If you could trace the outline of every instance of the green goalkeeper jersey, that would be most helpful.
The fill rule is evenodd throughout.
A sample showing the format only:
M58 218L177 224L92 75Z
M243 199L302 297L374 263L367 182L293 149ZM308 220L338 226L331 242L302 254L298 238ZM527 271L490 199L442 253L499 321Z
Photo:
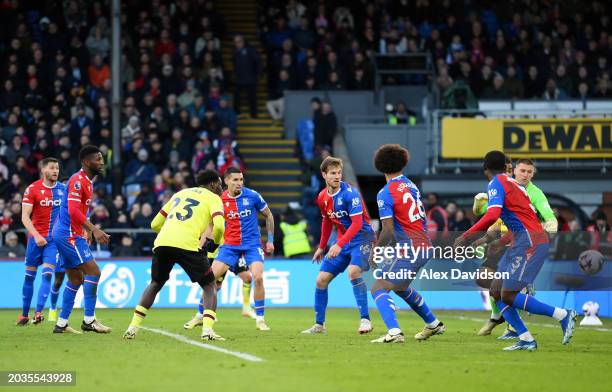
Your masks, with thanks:
M548 201L542 190L535 185L531 182L527 185L526 190L532 204L536 209L541 221L545 222L553 220L556 220L555 214L550 206Z

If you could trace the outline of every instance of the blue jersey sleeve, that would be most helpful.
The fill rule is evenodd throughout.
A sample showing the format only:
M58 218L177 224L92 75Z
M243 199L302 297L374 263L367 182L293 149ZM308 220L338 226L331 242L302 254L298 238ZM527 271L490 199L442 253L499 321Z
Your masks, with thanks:
M266 207L267 209L267 204L263 198L258 192L254 191L253 192L254 206L259 211L263 211Z
M393 200L387 188L385 188L378 193L377 198L377 203L379 214L379 218L382 219L392 218L394 216L393 209Z
M503 186L497 176L488 184L488 208L494 207L498 207L503 208L505 196L505 190Z
M348 191L344 193L344 201L348 207L349 216L351 216L363 214L363 208L361 198L358 192L354 191Z

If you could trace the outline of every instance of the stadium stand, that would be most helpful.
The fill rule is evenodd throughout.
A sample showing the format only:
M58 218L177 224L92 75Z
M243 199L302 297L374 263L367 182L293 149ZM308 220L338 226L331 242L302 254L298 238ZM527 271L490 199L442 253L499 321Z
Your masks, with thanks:
M57 6L7 1L0 3L0 56L2 60L0 95L0 232L23 229L19 218L21 193L37 175L37 161L52 154L60 158L63 177L79 169L75 158L81 146L90 143L100 145L109 163L112 154L121 154L124 167L124 188L112 199L109 175L98 184L95 204L100 224L113 228L145 228L148 210L156 210L172 192L189 185L193 173L204 168L225 169L233 164L246 169L250 185L261 191L276 213L303 197L302 168L315 166L321 155L305 160L295 139L288 138L281 119L270 117L266 104L292 89L309 90L323 101L331 90L370 90L383 85L426 84L425 75L379 75L376 57L425 53L432 65L433 88L443 94L464 87L476 109L480 98L499 100L541 98L549 100L572 99L566 103L556 102L556 108L572 108L587 99L612 97L610 82L612 49L608 3L597 1L589 3L533 0L510 4L478 1L460 7L456 2L428 0L354 3L346 1L177 1L127 2L123 3L121 77L123 87L121 124L122 152L111 151L110 76L110 8L107 1L68 0ZM249 68L234 44L239 33L257 59L255 68ZM244 97L236 100L239 85ZM418 110L409 102L408 113ZM289 80L279 80L285 70ZM379 116L385 115L383 104Z

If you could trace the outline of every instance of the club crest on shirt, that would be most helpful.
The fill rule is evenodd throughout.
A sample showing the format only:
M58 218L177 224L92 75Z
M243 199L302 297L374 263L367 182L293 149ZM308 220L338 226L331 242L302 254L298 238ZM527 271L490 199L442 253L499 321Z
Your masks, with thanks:
M378 207L381 208L384 206L384 201L379 199L377 202Z
M243 199L243 204L244 206L248 206L249 204L249 203L248 199L244 198L246 199Z
M340 205L338 206L343 205L342 199L338 199L338 203L336 204Z
M81 186L80 181L76 181L78 182L75 182L74 187L75 190L80 190L81 188Z
M41 194L43 194L44 196L45 190L41 190Z

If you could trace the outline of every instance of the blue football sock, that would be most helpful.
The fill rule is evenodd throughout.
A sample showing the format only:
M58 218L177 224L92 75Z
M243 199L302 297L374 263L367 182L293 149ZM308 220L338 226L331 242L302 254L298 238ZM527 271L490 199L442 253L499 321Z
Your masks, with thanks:
M513 303L513 307L527 311L532 314L545 315L551 317L553 316L555 308L554 307L539 301L535 297L518 292Z
M93 317L95 314L95 308L97 300L97 289L99 278L99 276L93 276L85 276L83 285L84 295L84 313L85 317Z
M29 311L34 290L34 282L36 275L36 271L26 270L25 273L25 277L22 292L23 297L22 314L23 317L28 317Z
M255 300L254 303L255 311L257 316L264 316L265 306L264 307L265 299L261 299L263 300Z
M385 324L389 330L394 329L399 329L399 325L396 314L394 302L387 290L378 290L372 294L377 307Z
M521 318L516 308L506 304L500 300L495 302L496 303L501 313L506 321L514 328L518 335L520 335L528 331L527 327L526 327Z
M54 310L56 309L57 305L57 299L58 301L61 286L56 289L53 286L50 290L50 308Z
M323 289L315 288L315 322L318 324L323 325L325 321L326 311L327 306L328 302L328 288Z
M434 322L436 318L428 307L423 298L416 290L411 288L408 290L395 293L402 298L425 322L425 323L430 324Z
M36 312L41 312L44 308L46 304L47 298L48 298L51 286L51 281L53 274L53 269L50 267L43 267L42 272L42 278L38 293L38 297L36 309Z
M202 315L203 314L205 309L204 310L204 306L203 299L201 298L199 303L198 306L198 313Z
M74 285L69 282L67 282L64 290L62 307L60 315L60 319L68 320L73 309L76 295L81 285Z
M361 277L356 279L350 280L352 285L354 294L360 314L361 319L370 319L367 298L367 288L366 284Z

